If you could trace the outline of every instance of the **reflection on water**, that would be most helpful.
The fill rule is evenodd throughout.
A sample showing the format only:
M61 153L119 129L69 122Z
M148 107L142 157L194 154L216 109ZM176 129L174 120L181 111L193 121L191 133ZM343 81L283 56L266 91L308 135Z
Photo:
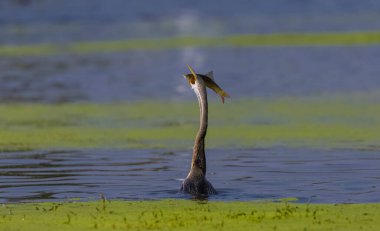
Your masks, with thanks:
M186 177L189 166L190 151L167 152L159 150L86 150L84 151L37 151L14 153L0 153L0 202L60 200L76 198L84 199L99 198L99 193L104 193L108 198L131 199L183 198L178 192L181 183L180 178ZM308 201L316 203L359 202L380 202L380 158L375 151L340 150L278 149L235 150L208 150L208 177L218 191L218 195L211 198L217 200L239 200L272 199L288 197L296 197L303 201Z

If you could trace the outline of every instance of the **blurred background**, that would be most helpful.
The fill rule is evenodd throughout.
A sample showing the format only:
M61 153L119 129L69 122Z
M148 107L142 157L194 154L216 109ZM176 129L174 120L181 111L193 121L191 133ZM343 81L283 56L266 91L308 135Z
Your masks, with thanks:
M205 73L213 69L217 81L235 98L269 97L311 95L340 92L358 92L378 90L380 86L380 47L372 44L356 46L332 45L259 46L252 43L244 47L223 43L214 45L229 36L268 34L277 35L286 34L325 33L329 34L378 31L380 27L380 2L373 0L328 0L287 0L271 1L257 0L179 1L97 0L1 0L0 8L0 102L36 102L51 103L74 102L108 102L152 99L175 100L188 99L193 100L192 93L181 75L188 72L186 64L192 65L197 72ZM211 42L204 44L198 40L211 37Z

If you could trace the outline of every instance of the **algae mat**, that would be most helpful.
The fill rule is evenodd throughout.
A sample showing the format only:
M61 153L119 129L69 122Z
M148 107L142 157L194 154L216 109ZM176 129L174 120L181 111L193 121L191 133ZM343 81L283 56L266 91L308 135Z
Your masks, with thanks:
M380 225L380 204L300 204L285 202L215 202L174 200L152 201L108 201L104 199L99 201L85 202L43 203L11 204L2 204L0 212L0 226L2 230L377 230Z
M193 140L198 127L199 115L197 104L193 102L165 101L139 101L110 104L95 104L87 103L50 105L38 104L12 104L0 106L0 151L15 151L36 149L69 148L187 148L192 146ZM365 95L349 96L335 96L299 99L295 98L284 98L268 100L263 99L230 101L223 105L219 102L210 102L210 112L209 131L207 141L208 147L237 148L265 147L278 145L332 148L360 148L377 149L380 141L380 107L377 93L369 97Z
M363 32L329 33L314 33L272 34L253 34L235 35L215 37L173 37L157 39L142 38L140 39L129 39L110 41L93 41L75 42L67 44L56 44L52 43L46 44L1 45L0 46L0 56L10 57L29 56L38 56L68 54L85 54L117 52L124 52L140 50L155 51L159 50L178 49L188 47L251 47L274 46L357 46L378 45L380 42L380 31L365 31Z

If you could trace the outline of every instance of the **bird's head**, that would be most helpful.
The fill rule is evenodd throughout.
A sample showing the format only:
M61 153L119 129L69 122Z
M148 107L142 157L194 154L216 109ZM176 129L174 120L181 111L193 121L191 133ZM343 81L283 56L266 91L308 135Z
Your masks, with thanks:
M193 87L193 86L196 82L198 79L198 77L194 70L188 65L187 65L191 73L189 74L184 75L184 76L187 80L189 84L189 85Z
M196 80L196 79L193 74L187 74L182 76L184 76L184 77L188 82L190 86L194 85Z

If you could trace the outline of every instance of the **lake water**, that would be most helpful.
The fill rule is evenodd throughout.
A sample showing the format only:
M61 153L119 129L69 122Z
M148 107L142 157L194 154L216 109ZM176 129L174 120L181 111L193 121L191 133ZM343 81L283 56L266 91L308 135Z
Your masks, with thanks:
M86 200L91 199L98 199L101 192L109 199L121 199L132 200L141 199L188 198L188 196L178 193L181 183L181 178L186 177L190 165L191 151L137 150L86 150L84 151L36 151L13 153L0 153L0 202L41 201L59 201L75 198ZM221 150L213 149L207 151L208 163L208 178L220 194L208 198L212 200L240 200L277 199L292 197L298 198L299 202L324 203L364 203L380 201L380 158L377 151L363 150L328 150L293 148L272 148L268 149L234 150Z
M380 67L380 47L374 46L362 47L282 47L252 48L224 48L206 49L188 48L169 51L147 51L77 56L66 55L55 57L27 57L0 59L0 101L5 102L41 102L46 103L83 102L109 102L135 100L150 100L154 99L169 100L194 100L194 94L182 75L189 72L186 67L187 63L191 64L198 73L206 73L210 70L214 70L215 80L235 99L241 98L294 96L299 97L312 95L375 91L380 88ZM210 99L217 99L213 94Z

